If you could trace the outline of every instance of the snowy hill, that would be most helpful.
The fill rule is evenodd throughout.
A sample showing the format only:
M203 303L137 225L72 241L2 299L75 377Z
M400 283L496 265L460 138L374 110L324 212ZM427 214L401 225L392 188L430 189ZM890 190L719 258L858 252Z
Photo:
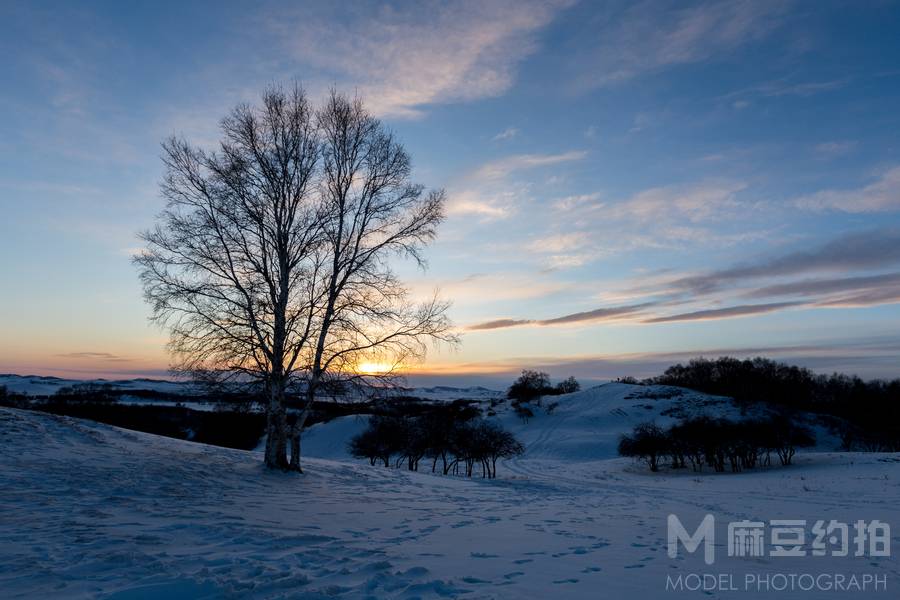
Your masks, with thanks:
M525 424L513 411L508 401L499 402L494 396L496 418L526 446L525 460L595 461L617 457L617 444L621 434L630 432L635 425L650 421L666 427L684 417L706 415L737 420L743 418L740 409L728 398L713 396L681 388L666 386L645 386L620 383L608 383L570 394L544 397L541 403L543 408L534 407L535 416ZM304 433L303 446L305 455L334 459L350 459L346 450L347 442L366 427L366 418L362 416L348 416L311 427ZM815 427L820 450L836 450L840 443L824 429ZM555 408L548 415L546 409L554 404ZM482 408L487 410L490 404L483 404Z
M5 386L9 392L34 396L46 396L53 395L62 388L80 384L93 384L108 385L118 390L135 391L152 391L171 394L195 394L198 388L190 383L142 378L123 380L110 380L104 379L82 380L30 375L0 374L0 386Z
M590 478L574 479L559 471L540 481L471 481L311 459L305 477L263 472L256 454L192 444L44 414L1 409L0 428L4 441L0 471L0 566L0 585L14 597L221 597L433 597L465 595L508 598L593 597L599 587L615 598L638 593L643 597L673 597L663 589L664 574L673 568L663 549L665 513L676 510L685 521L712 510L726 516L791 516L826 518L896 518L897 470L894 456L804 455L795 469L727 477L657 477L631 472L625 460L601 461ZM864 562L814 562L815 569L865 569L896 576L897 565L889 560ZM756 572L769 567L758 561L745 561L738 566ZM695 568L692 555L681 566Z
M34 396L46 396L53 395L62 388L82 384L97 384L109 386L117 390L128 391L150 391L178 395L202 394L203 390L191 382L162 380L143 378L120 380L94 379L88 380L68 379L48 376L5 374L0 374L0 386L6 387L9 392ZM385 391L386 396L407 396L434 401L451 401L460 399L483 400L502 397L504 393L479 386L465 387L440 386L430 387L402 387Z
M800 453L794 467L733 474L650 473L628 460L610 457L613 434L634 422L680 410L735 410L712 397L688 394L654 399L629 386L612 384L563 397L554 413L522 423L500 405L498 416L532 446L526 456L500 467L498 480L465 479L374 467L364 462L307 458L305 475L266 472L257 453L195 444L42 413L0 408L0 581L4 598L439 598L560 598L633 598L698 598L700 593L666 591L666 575L729 571L737 581L778 571L886 576L890 591L900 585L898 560L890 557L742 558L725 556L726 522L740 519L880 520L900 527L900 455ZM707 512L716 515L717 563L707 568L700 552L671 559L666 555L666 517L674 512L692 531ZM303 442L307 455L346 438L363 419L347 418L326 424ZM836 592L712 594L716 597L837 598Z

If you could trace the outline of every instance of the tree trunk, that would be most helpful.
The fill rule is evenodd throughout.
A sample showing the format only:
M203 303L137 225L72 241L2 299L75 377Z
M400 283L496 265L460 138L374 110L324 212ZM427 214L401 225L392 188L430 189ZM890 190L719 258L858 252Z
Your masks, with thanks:
M315 394L314 384L311 381L308 387L306 401L301 412L296 418L290 432L291 452L291 459L289 469L303 473L300 460L301 435L311 409Z
M267 411L267 437L265 455L265 465L270 468L285 469L289 468L287 456L287 425L284 404L284 390L281 384L271 384L269 400Z
M290 469L301 473L303 472L300 463L300 437L299 418L294 424L294 425L291 429L291 446Z

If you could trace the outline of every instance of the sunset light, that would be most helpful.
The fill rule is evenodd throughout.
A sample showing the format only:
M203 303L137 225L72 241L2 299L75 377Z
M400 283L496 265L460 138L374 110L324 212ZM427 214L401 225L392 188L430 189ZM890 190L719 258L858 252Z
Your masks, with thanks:
M11 598L468 599L897 598L900 467L900 0L341 0L124 2L111 0L0 0L0 515L0 595Z

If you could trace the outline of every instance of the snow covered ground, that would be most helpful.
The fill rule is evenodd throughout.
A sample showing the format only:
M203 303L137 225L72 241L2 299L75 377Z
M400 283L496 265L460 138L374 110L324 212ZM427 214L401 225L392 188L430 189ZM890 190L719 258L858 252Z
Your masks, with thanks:
M104 379L82 380L43 376L30 375L0 374L0 386L6 387L9 392L34 396L53 395L62 388L80 384L104 384L120 390L139 391L143 390L174 394L192 394L197 392L198 388L193 384L184 382L149 379L108 380Z
M306 475L265 472L258 453L205 446L47 414L0 408L0 589L4 598L332 598L694 598L785 598L898 597L900 569L896 557L772 557L728 557L725 550L728 521L787 519L853 521L876 519L894 526L893 549L900 549L900 454L800 453L793 467L737 474L651 473L613 454L618 433L652 417L661 423L683 411L735 412L729 401L687 392L664 398L666 390L611 384L552 400L561 402L554 412L522 423L500 404L497 416L529 446L526 455L499 468L499 480L470 480L380 468L346 458L345 443L365 422L352 416L314 427L304 440ZM792 594L768 588L744 589L745 577L778 574L799 573L830 577L878 577L886 580L886 590L871 588L863 593L816 589ZM672 558L666 554L666 523L671 512L692 532L707 513L716 517L715 564L705 565L701 551ZM740 591L667 591L667 580L692 574L727 574Z

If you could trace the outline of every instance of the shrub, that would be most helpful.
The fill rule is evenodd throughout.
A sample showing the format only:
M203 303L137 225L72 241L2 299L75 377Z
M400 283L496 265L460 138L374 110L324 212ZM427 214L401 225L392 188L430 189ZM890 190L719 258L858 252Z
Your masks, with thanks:
M581 387L578 381L573 377L571 376L566 379L562 381L557 384L555 390L557 394L566 394L573 393L579 391Z
M531 370L523 370L521 375L511 386L507 392L507 397L518 402L523 402L540 401L540 397L549 393L553 390L550 384L548 373Z
M372 466L379 461L387 467L392 465L398 468L404 461L409 469L417 472L421 458L427 457L432 459L432 472L436 471L440 459L443 474L458 473L461 465L467 477L472 477L476 463L481 465L482 477L496 478L496 463L501 458L510 458L524 452L524 448L512 435L496 423L479 418L452 420L441 414L436 413L418 417L407 418L393 417L370 417L368 428L353 438L349 444L349 451L355 457L368 459Z
M515 413L523 422L527 424L530 419L535 415L531 408L525 405L518 403L514 403L513 408Z
M813 446L815 440L810 430L784 415L764 419L735 421L704 416L685 419L664 431L653 423L647 423L636 426L631 435L623 435L619 444L619 455L645 460L652 471L657 471L662 456L670 456L672 468L684 468L689 462L693 471L701 471L705 465L711 467L717 472L722 472L729 468L733 473L771 464L770 453L775 452L784 466L790 465L797 448Z
M645 423L636 426L630 436L624 434L619 441L618 450L620 455L642 459L647 463L651 471L658 471L659 458L669 453L669 440L665 432L658 426L652 423Z

